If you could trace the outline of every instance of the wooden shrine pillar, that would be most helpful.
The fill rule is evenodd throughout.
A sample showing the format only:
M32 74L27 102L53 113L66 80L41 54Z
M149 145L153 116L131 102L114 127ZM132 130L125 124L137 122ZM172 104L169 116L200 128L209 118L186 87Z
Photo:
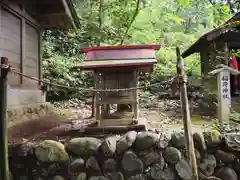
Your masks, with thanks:
M133 90L133 95L136 101L133 105L132 103L132 105L134 112L134 120L138 120L139 113L138 115L139 109L139 105L138 90L138 71L136 68L133 73L133 87L137 87L135 88L137 89Z
M96 92L93 92L92 97L92 113L91 117L95 117L96 116L95 112L96 106L96 102L95 104L96 100ZM93 82L94 80L93 85L94 83L94 89L96 89L96 84L97 80L96 76L97 78L96 73L94 70L93 77Z
M100 118L101 120L100 115L100 104L97 102L99 102L99 98L100 92L96 92L95 95L95 99L94 103L95 103L96 116L96 120L98 123L99 125L100 123ZM100 88L100 73L95 71L95 75L94 73L95 79L95 88L98 89Z

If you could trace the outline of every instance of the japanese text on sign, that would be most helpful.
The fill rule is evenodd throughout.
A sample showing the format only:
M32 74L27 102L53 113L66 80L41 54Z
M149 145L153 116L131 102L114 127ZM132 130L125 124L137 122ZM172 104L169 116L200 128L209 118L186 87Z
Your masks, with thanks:
M229 95L229 77L227 76L223 76L222 79L222 95L223 99L229 99L230 98Z

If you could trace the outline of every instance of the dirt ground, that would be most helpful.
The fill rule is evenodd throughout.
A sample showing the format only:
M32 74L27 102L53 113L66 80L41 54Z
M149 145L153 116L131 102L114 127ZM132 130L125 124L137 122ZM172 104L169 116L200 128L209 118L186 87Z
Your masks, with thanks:
M31 120L16 124L8 129L8 139L9 143L15 143L23 141L25 139L30 139L39 134L49 131L53 128L61 125L62 123L59 116L48 116L43 118Z
M17 143L28 140L54 139L57 139L59 134L64 133L69 126L71 124L75 121L79 122L85 125L93 123L93 120L88 119L91 115L91 107L88 105L80 104L69 105L61 107L59 105L57 108L60 114L59 116L55 115L29 121L23 122L12 127L8 128L8 139L9 143ZM164 132L179 131L183 128L182 121L181 113L181 109L179 101L175 100L167 100L163 101L159 101L159 103L153 107L145 108L141 107L140 112L140 117L146 119L148 129L156 129L160 132ZM192 124L193 131L200 131L204 130L204 126L213 122L202 118L199 116L192 118ZM68 120L63 121L62 115L66 116L64 115L70 116Z

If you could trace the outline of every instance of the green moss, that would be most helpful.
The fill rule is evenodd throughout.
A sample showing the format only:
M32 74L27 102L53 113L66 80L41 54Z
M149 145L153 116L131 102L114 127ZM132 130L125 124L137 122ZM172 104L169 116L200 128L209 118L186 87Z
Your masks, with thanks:
M210 120L205 120L201 119L200 115L192 115L191 119L192 123L192 124L199 125L207 125L212 124L214 123Z
M46 162L65 162L69 161L69 157L65 149L64 145L58 142L50 140L44 140L46 141L42 141L37 147L36 146L35 153L39 161Z
M215 147L219 145L221 142L221 134L218 130L214 129L212 129L209 131L203 132L204 138L206 141L207 145L211 147Z
M211 130L211 133L212 137L217 138L221 135L220 132L214 129L215 130Z

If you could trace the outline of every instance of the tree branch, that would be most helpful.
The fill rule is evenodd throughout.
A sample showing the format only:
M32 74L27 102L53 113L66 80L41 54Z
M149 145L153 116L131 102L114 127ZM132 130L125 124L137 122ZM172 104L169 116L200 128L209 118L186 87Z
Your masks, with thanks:
M232 15L233 14L235 13L234 6L234 5L231 0L227 0L227 2L231 11Z
M127 28L121 40L121 45L123 45L125 39L130 29L138 14L139 13L140 5L141 0L137 0L136 4L136 8L131 20L128 26L127 27Z
M99 0L99 33L100 35L102 30L103 24L103 17L104 19L103 14L103 8L104 0ZM100 46L101 44L101 38L99 38L97 46Z
M215 5L217 3L213 0L208 0L210 4Z

